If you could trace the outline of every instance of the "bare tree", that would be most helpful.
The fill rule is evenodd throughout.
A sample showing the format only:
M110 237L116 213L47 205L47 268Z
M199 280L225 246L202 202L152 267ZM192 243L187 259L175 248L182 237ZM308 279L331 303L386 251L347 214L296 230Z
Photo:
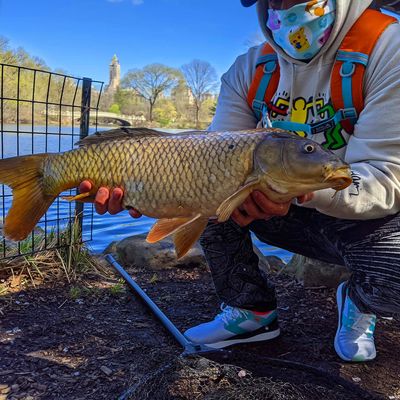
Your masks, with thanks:
M199 115L200 109L207 95L214 91L217 85L217 74L214 68L208 62L199 60L194 60L187 64L183 65L181 69L185 77L188 86L193 96L193 100L195 109L195 118L196 128L199 128Z
M128 88L132 88L136 94L145 99L149 104L149 121L153 122L153 109L156 102L160 95L177 85L181 76L179 71L161 64L151 64L139 70L139 69L130 70L125 76L122 82L123 87Z

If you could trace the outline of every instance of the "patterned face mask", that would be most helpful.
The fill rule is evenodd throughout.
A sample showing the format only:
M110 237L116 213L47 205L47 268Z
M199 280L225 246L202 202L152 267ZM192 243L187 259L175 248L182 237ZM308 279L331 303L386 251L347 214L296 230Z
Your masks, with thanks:
M271 30L274 40L287 54L296 59L305 60L313 58L319 51L329 38L336 16L336 0L312 0L305 3L298 4L286 10L279 10L269 9L268 14L267 27Z

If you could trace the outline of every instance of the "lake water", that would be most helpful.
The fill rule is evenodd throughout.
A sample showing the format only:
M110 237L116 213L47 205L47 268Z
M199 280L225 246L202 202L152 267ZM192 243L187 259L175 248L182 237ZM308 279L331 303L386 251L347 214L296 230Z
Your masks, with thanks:
M35 127L35 134L28 133L32 130L31 126L19 126L19 130L27 133L16 134L11 132L16 130L14 125L8 125L3 128L5 132L0 143L0 153L4 158L19 155L36 153L65 151L71 149L74 143L79 140L79 128L65 127L61 129L62 136L58 135L58 127L48 127L49 136L39 132L46 132L44 127ZM93 214L93 235L91 236L90 228L91 216L91 205L85 204L85 213L89 216L84 219L84 240L88 240L87 245L92 251L97 253L101 252L113 241L120 240L126 237L147 232L154 222L152 218L144 217L137 219L131 218L127 210L112 216L108 214L104 215ZM41 221L40 226L50 228L56 218L68 218L69 212L74 205L60 198L58 210L55 202L47 213L46 221ZM277 256L286 262L291 258L292 254L284 250L272 247L255 240L256 244L264 254ZM10 190L5 186L3 194L3 201L0 201L0 216L11 206ZM98 130L111 129L108 127L103 127ZM90 133L95 132L92 127Z

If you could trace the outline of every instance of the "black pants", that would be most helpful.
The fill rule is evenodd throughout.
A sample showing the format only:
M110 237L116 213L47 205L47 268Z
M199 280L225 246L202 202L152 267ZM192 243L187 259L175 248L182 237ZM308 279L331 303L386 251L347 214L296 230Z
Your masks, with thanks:
M241 228L231 220L221 224L210 223L200 239L208 263L210 267L216 290L222 302L237 307L262 311L276 308L275 290L258 268L258 259L253 250L250 231L254 233L261 241L299 254L331 263L345 265L352 273L349 283L350 296L362 312L369 312L386 315L400 314L400 214L372 220L343 220L324 215L315 210L293 205L286 217L275 217L267 221L261 220L255 221L247 227Z

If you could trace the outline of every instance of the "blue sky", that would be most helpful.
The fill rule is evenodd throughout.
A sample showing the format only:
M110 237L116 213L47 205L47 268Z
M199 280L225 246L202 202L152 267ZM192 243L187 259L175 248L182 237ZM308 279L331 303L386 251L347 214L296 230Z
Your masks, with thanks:
M115 52L120 60L122 76L130 68L140 68L150 63L159 62L174 67L179 67L195 58L208 61L214 66L220 76L229 67L237 56L246 51L246 43L256 38L259 33L255 7L243 8L238 0L0 0L0 35L9 39L12 47L22 47L31 54L43 58L52 69L61 68L71 74L108 82L108 66Z

